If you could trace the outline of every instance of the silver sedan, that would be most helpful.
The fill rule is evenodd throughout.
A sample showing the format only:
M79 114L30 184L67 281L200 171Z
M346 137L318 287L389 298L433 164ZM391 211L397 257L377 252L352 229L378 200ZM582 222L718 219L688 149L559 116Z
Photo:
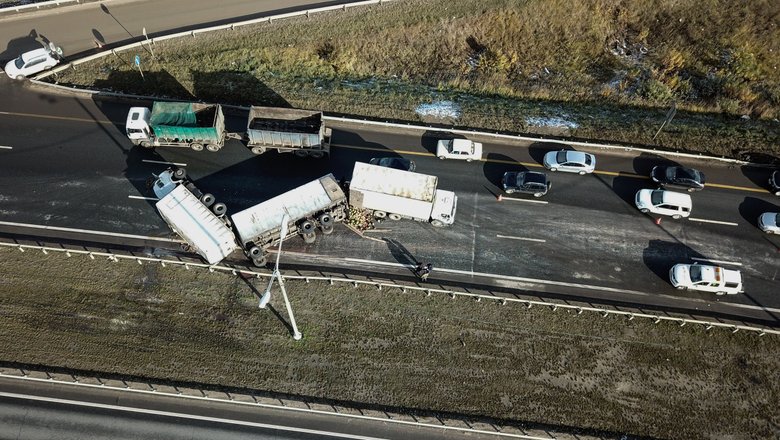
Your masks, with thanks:
M577 173L581 175L592 173L595 169L596 160L594 155L582 152L570 150L563 150L561 151L551 151L545 154L543 161L543 165L552 172L557 171Z

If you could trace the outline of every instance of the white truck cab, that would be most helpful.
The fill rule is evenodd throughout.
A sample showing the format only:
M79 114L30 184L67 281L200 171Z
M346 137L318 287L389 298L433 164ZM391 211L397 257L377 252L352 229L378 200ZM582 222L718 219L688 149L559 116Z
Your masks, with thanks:
M437 189L435 193L435 197L430 216L431 220L430 221L433 226L441 226L454 224L457 205L457 198L454 192Z
M152 132L149 124L151 112L150 108L140 107L132 107L128 113L126 124L126 133L129 139L137 146L142 141L149 141L151 138Z
M448 140L439 140L437 144L436 154L439 159L455 159L464 160L468 162L475 160L481 160L482 156L482 144L477 142L472 141L465 139L450 139Z
M727 269L717 266L694 264L677 264L671 268L669 276L671 284L676 288L682 290L688 289L699 291L716 293L717 295L730 294L735 294L743 292L742 276L740 271Z

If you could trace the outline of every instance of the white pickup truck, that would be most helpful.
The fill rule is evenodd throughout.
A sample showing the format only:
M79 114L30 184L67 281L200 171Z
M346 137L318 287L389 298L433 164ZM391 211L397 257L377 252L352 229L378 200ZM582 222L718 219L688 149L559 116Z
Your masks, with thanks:
M677 264L670 269L670 282L675 288L683 290L687 289L699 291L715 293L718 295L743 293L742 275L740 271L727 269L717 266L693 264Z
M482 156L482 144L477 142L472 141L465 139L450 139L448 140L439 140L437 144L436 155L439 159L455 159L464 160L468 162L475 160L481 160Z

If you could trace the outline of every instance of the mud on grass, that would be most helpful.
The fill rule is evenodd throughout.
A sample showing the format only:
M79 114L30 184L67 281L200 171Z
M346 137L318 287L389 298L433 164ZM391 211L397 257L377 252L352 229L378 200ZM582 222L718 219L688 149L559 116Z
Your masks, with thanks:
M176 267L96 260L0 249L0 360L180 381L189 381L413 409L429 410L671 438L768 438L777 435L780 374L777 337L654 324L647 321L570 314L566 312L424 295L289 281L290 296L304 339L296 343L273 312L258 310L256 295L241 277ZM278 289L271 304L287 317ZM256 279L255 286L262 292L266 283Z
M730 2L707 0L702 4L640 0L457 0L405 0L259 25L159 42L154 45L155 58L142 49L109 56L64 72L51 79L63 84L171 98L246 105L289 106L383 119L436 123L489 130L568 136L738 157L747 150L777 155L780 138L780 77L776 54L780 49L780 30L772 19L780 10L776 1ZM416 113L417 106L448 100L461 108L458 119L429 119ZM666 130L652 140L673 100L679 111ZM136 54L142 55L145 78L141 78L132 60ZM534 121L567 121L562 126ZM734 17L740 17L741 27L733 26Z

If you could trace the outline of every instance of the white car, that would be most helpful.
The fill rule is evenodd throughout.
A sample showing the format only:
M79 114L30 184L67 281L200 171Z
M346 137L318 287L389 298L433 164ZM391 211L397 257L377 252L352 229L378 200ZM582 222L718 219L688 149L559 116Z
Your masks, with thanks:
M692 207L692 200L689 194L680 193L664 190L641 189L635 194L635 205L643 213L651 213L670 216L675 219L684 218L689 217Z
M592 173L595 169L596 160L594 155L582 152L570 150L563 150L561 151L551 151L545 154L543 161L543 165L552 172L557 171L577 173L581 175Z
M482 156L482 144L478 142L474 142L466 139L451 139L449 140L439 140L437 144L436 154L439 159L455 159L464 160L468 162L475 160L481 160Z
M758 224L761 230L767 233L772 234L780 234L780 213L768 212L761 215L758 220Z
M676 288L682 290L688 289L698 291L715 293L719 295L728 294L735 294L743 292L743 288L741 272L737 270L731 270L716 266L693 264L677 264L671 268L669 275L671 284Z
M20 80L53 67L60 63L62 54L62 49L57 47L50 43L48 47L37 49L24 53L17 58L7 63L4 68L5 72L10 78Z

